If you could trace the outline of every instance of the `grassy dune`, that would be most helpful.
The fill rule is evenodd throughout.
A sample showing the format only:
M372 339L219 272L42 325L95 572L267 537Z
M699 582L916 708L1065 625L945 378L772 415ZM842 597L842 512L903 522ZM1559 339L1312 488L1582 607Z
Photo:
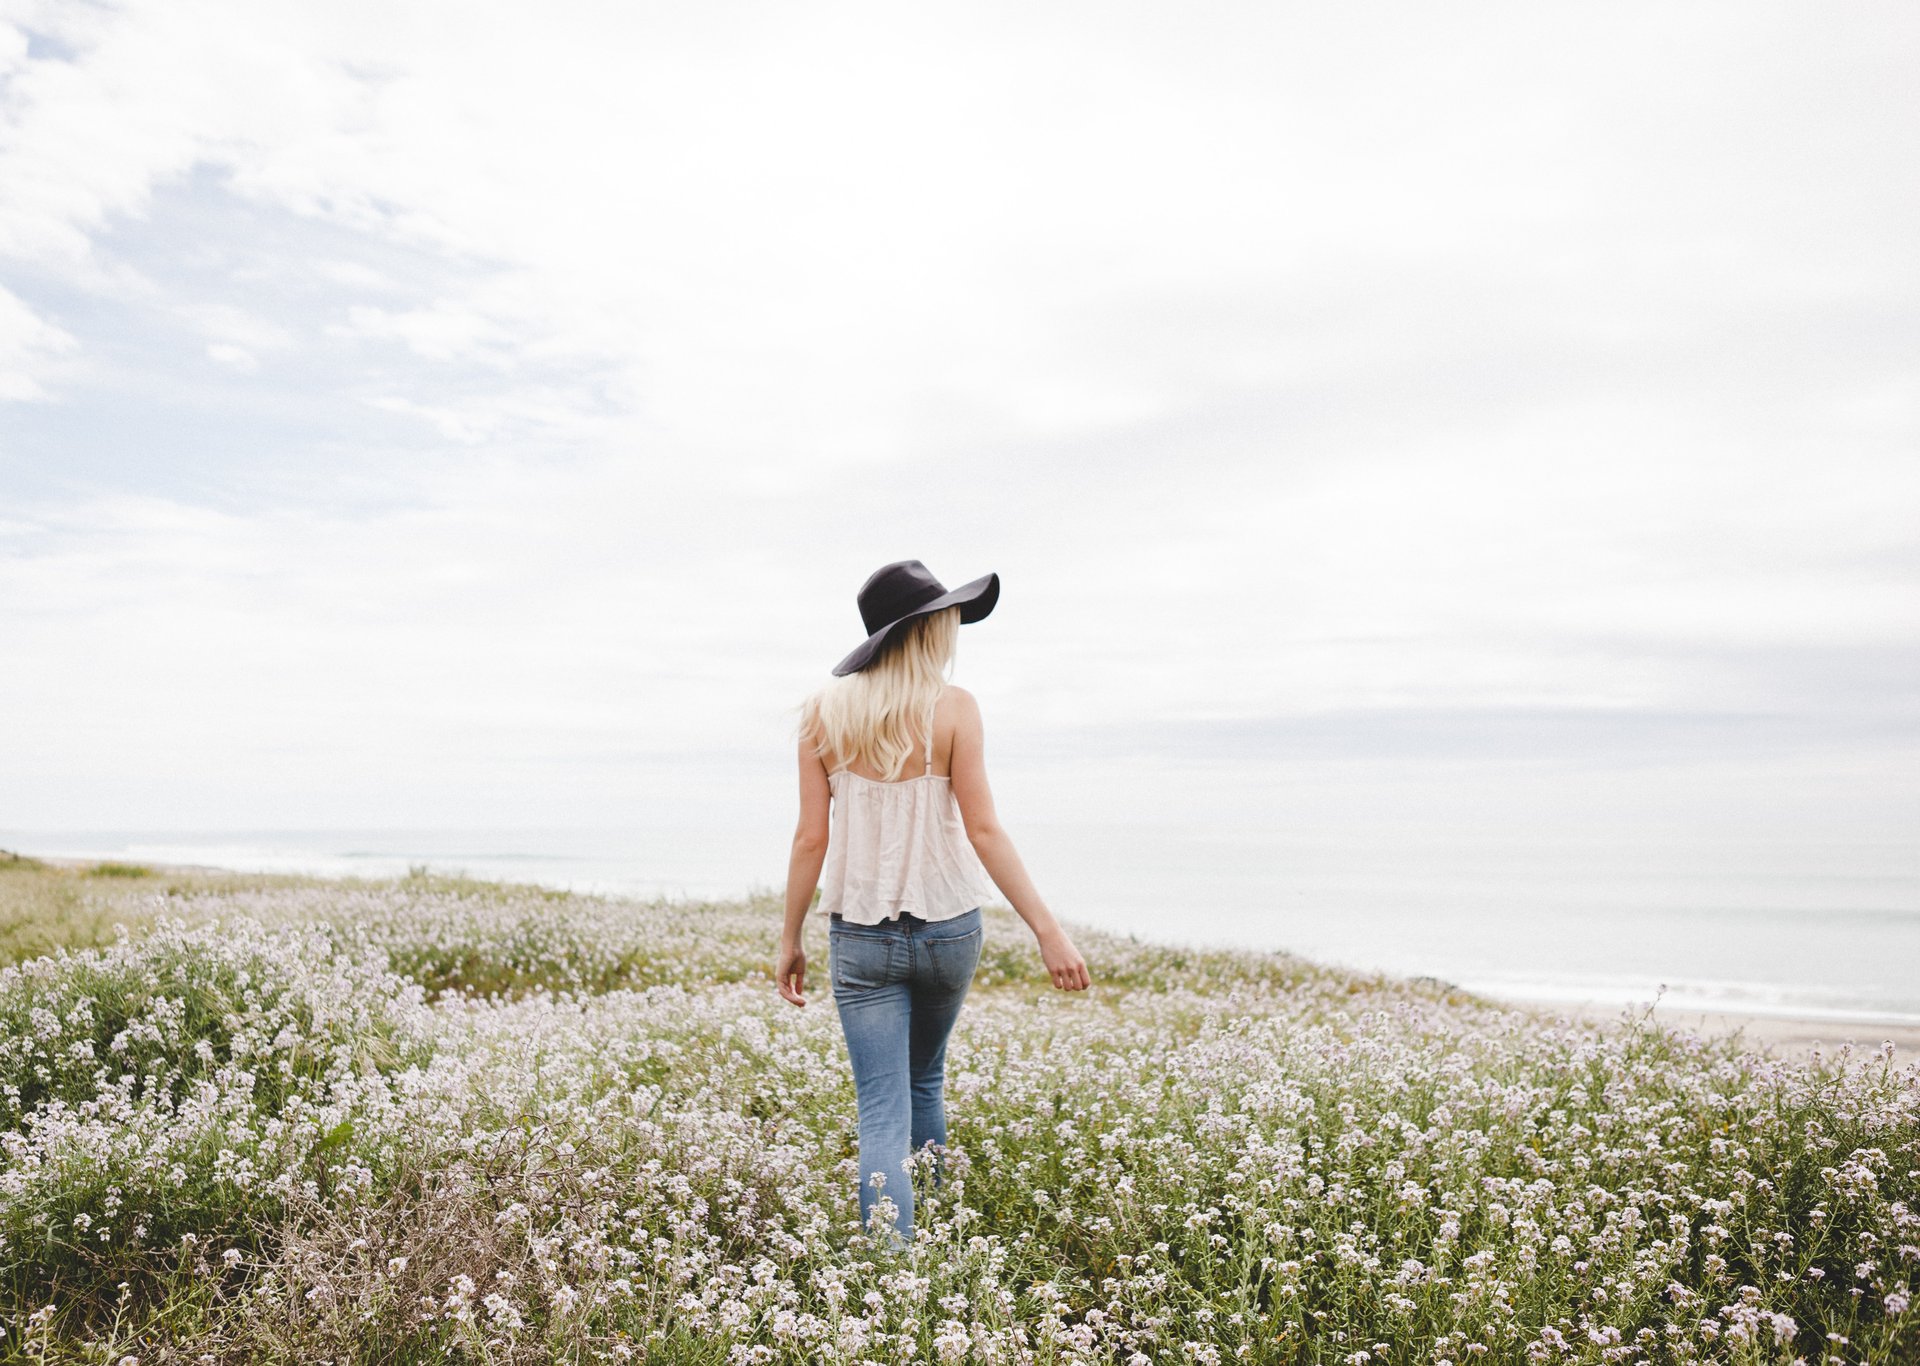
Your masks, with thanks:
M815 927L809 1007L781 1004L767 975L779 911L771 902L649 904L422 877L375 883L41 867L0 857L0 1120L0 1355L9 1360L377 1362L1541 1362L1920 1362L1920 1070L1880 1054L1783 1061L1625 1017L1608 1027L1490 1005L1438 985L1350 975L1283 955L1185 951L1081 932L1096 991L1051 993L1018 921L992 912L980 975L949 1050L950 1178L936 1190L917 1172L918 1245L902 1259L884 1257L855 1225L853 1096Z

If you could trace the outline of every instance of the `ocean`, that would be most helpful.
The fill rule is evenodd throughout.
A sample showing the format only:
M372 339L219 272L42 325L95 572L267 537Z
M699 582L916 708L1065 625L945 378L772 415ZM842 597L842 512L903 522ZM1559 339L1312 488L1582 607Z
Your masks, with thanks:
M1662 1010L1730 1010L1861 1022L1920 1023L1920 857L1913 842L1817 840L1330 839L1214 825L1050 824L1024 820L1014 832L1028 869L1060 919L1153 940L1285 950L1359 970L1435 977L1506 1000L1634 1005L1659 999ZM714 899L785 884L786 832L755 825L729 829L548 829L225 831L0 831L0 846L42 856L199 864L237 870L390 877L416 867L583 891Z

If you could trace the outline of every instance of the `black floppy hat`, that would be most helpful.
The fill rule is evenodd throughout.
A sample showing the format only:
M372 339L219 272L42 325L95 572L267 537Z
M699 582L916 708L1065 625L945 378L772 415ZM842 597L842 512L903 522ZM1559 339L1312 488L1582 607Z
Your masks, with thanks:
M951 607L960 606L962 624L978 621L991 613L999 595L998 573L991 573L948 591L918 559L891 563L874 572L857 593L857 603L869 638L831 670L836 677L860 671L872 663L888 640L911 620Z

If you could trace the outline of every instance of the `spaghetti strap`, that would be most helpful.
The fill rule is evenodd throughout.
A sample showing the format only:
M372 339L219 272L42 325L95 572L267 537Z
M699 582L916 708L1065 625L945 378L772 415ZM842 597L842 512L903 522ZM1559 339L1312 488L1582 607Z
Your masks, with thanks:
M923 776L930 776L931 772L934 741L934 706L938 706L936 694L935 703L929 707L926 740L926 762Z

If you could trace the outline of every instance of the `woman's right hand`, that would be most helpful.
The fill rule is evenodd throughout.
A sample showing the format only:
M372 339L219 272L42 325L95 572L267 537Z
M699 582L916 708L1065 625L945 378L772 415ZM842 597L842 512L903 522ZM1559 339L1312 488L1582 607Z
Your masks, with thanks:
M1084 961L1067 934L1056 926L1037 938L1041 953L1054 987L1061 990L1084 990L1090 986L1090 977Z

